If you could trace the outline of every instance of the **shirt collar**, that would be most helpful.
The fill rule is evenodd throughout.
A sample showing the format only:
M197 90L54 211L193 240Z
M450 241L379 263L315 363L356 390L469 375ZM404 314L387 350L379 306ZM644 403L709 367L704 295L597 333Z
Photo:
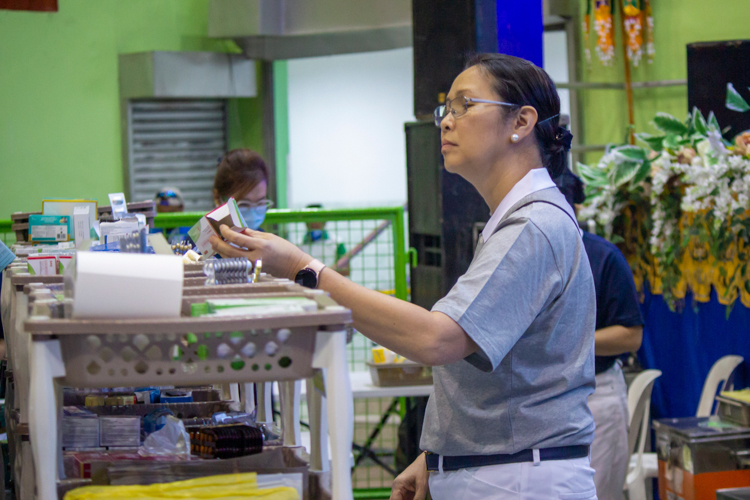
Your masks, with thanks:
M483 240L485 244L503 217L511 207L523 198L535 192L552 187L557 186L552 180L546 168L537 168L531 170L520 180L516 183L503 199L494 211L482 232Z

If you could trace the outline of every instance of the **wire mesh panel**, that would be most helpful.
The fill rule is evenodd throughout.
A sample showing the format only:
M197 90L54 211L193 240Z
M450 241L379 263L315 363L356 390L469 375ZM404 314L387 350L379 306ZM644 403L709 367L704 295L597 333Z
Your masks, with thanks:
M353 471L352 480L353 488L358 489L390 488L396 474L395 455L398 444L398 431L401 420L399 410L400 399L390 398L380 398L376 399L361 399L355 400L354 413L354 428L353 451L356 463Z
M294 243L308 254L362 286L391 295L395 294L394 228L389 220L374 219L372 220L337 220L325 222L292 222L273 225L270 230ZM348 357L351 371L367 371L366 363L370 358L371 349L375 344L356 331L348 348Z
M294 243L307 253L362 286L403 299L407 298L403 208L384 211L365 211L307 210L270 212L264 228L281 236ZM395 476L395 451L398 445L398 428L400 421L400 400L391 398L355 399L353 453L357 461L352 473L353 488L360 490L372 490L390 487ZM347 346L350 372L368 371L366 362L371 360L371 348L377 345L355 330L351 343ZM301 419L305 422L306 408L302 408Z

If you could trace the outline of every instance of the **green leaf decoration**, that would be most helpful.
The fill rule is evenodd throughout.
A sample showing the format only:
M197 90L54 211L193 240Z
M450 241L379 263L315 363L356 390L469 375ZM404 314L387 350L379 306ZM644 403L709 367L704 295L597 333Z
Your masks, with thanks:
M696 148L698 143L699 143L706 139L706 136L700 133L696 132L697 133L692 134L688 141L694 148Z
M682 145L682 141L679 135L668 135L664 141L664 146L668 149L674 151L679 150Z
M616 188L630 181L636 174L643 161L638 161L628 160L615 163L615 167L611 172L611 177L612 183Z
M693 107L692 119L693 127L696 133L706 136L708 132L708 129L706 121L701 112L697 107Z
M645 159L638 168L636 172L631 180L631 186L635 187L646 179L650 173L651 167L651 161Z
M601 191L601 189L596 187L593 187L587 184L586 183L584 190L585 196L586 194L586 199L592 199L600 195Z
M620 235L615 234L611 236L610 241L612 244L616 244L625 242L625 239Z
M726 107L731 110L738 112L745 112L750 111L750 106L745 100L737 91L734 87L732 83L727 83Z
M651 149L657 152L661 152L663 149L663 141L667 137L663 135L655 136L645 133L634 134L636 138L647 145Z
M578 171L585 185L591 187L602 187L610 183L605 170L583 164L579 162L577 165L578 167Z
M712 110L709 114L707 121L709 130L716 130L720 132L721 128L715 115Z
M632 160L639 160L641 161L647 159L647 153L645 149L641 147L630 145L622 146L617 148L613 151L616 157L621 156L627 159Z
M682 122L673 116L667 113L659 112L654 119L654 124L656 128L667 134L685 135L688 131L688 127Z

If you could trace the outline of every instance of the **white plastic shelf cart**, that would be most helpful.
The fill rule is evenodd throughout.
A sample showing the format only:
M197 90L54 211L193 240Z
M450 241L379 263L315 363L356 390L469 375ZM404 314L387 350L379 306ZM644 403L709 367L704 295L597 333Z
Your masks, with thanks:
M346 361L346 327L351 321L351 311L336 305L325 294L312 294L319 305L319 311L279 315L215 318L206 317L153 320L83 320L30 317L23 325L30 338L30 363L29 432L35 467L37 494L41 500L57 500L58 440L57 418L59 407L55 400L55 383L73 387L96 387L166 385L196 385L220 383L251 383L280 381L293 392L298 380L308 380L308 404L320 414L327 415L327 421L312 422L317 440L315 448L320 452L327 422L331 442L332 498L346 500L352 498L349 458L353 429L352 399ZM320 408L323 400L314 386L325 391L325 412Z

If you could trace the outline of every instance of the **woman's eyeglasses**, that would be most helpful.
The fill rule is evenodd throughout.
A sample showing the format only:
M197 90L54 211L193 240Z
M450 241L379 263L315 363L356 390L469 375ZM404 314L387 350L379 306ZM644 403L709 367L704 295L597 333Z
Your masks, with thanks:
M246 200L241 200L237 201L238 208L255 208L264 207L267 209L271 208L274 204L274 202L268 199L264 199L257 202L253 202Z
M470 105L481 103L486 104L494 104L512 107L516 107L519 105L504 102L488 100L460 96L448 101L443 105L437 107L434 112L435 126L440 127L442 120L446 117L449 112L456 118L464 115L468 110Z

